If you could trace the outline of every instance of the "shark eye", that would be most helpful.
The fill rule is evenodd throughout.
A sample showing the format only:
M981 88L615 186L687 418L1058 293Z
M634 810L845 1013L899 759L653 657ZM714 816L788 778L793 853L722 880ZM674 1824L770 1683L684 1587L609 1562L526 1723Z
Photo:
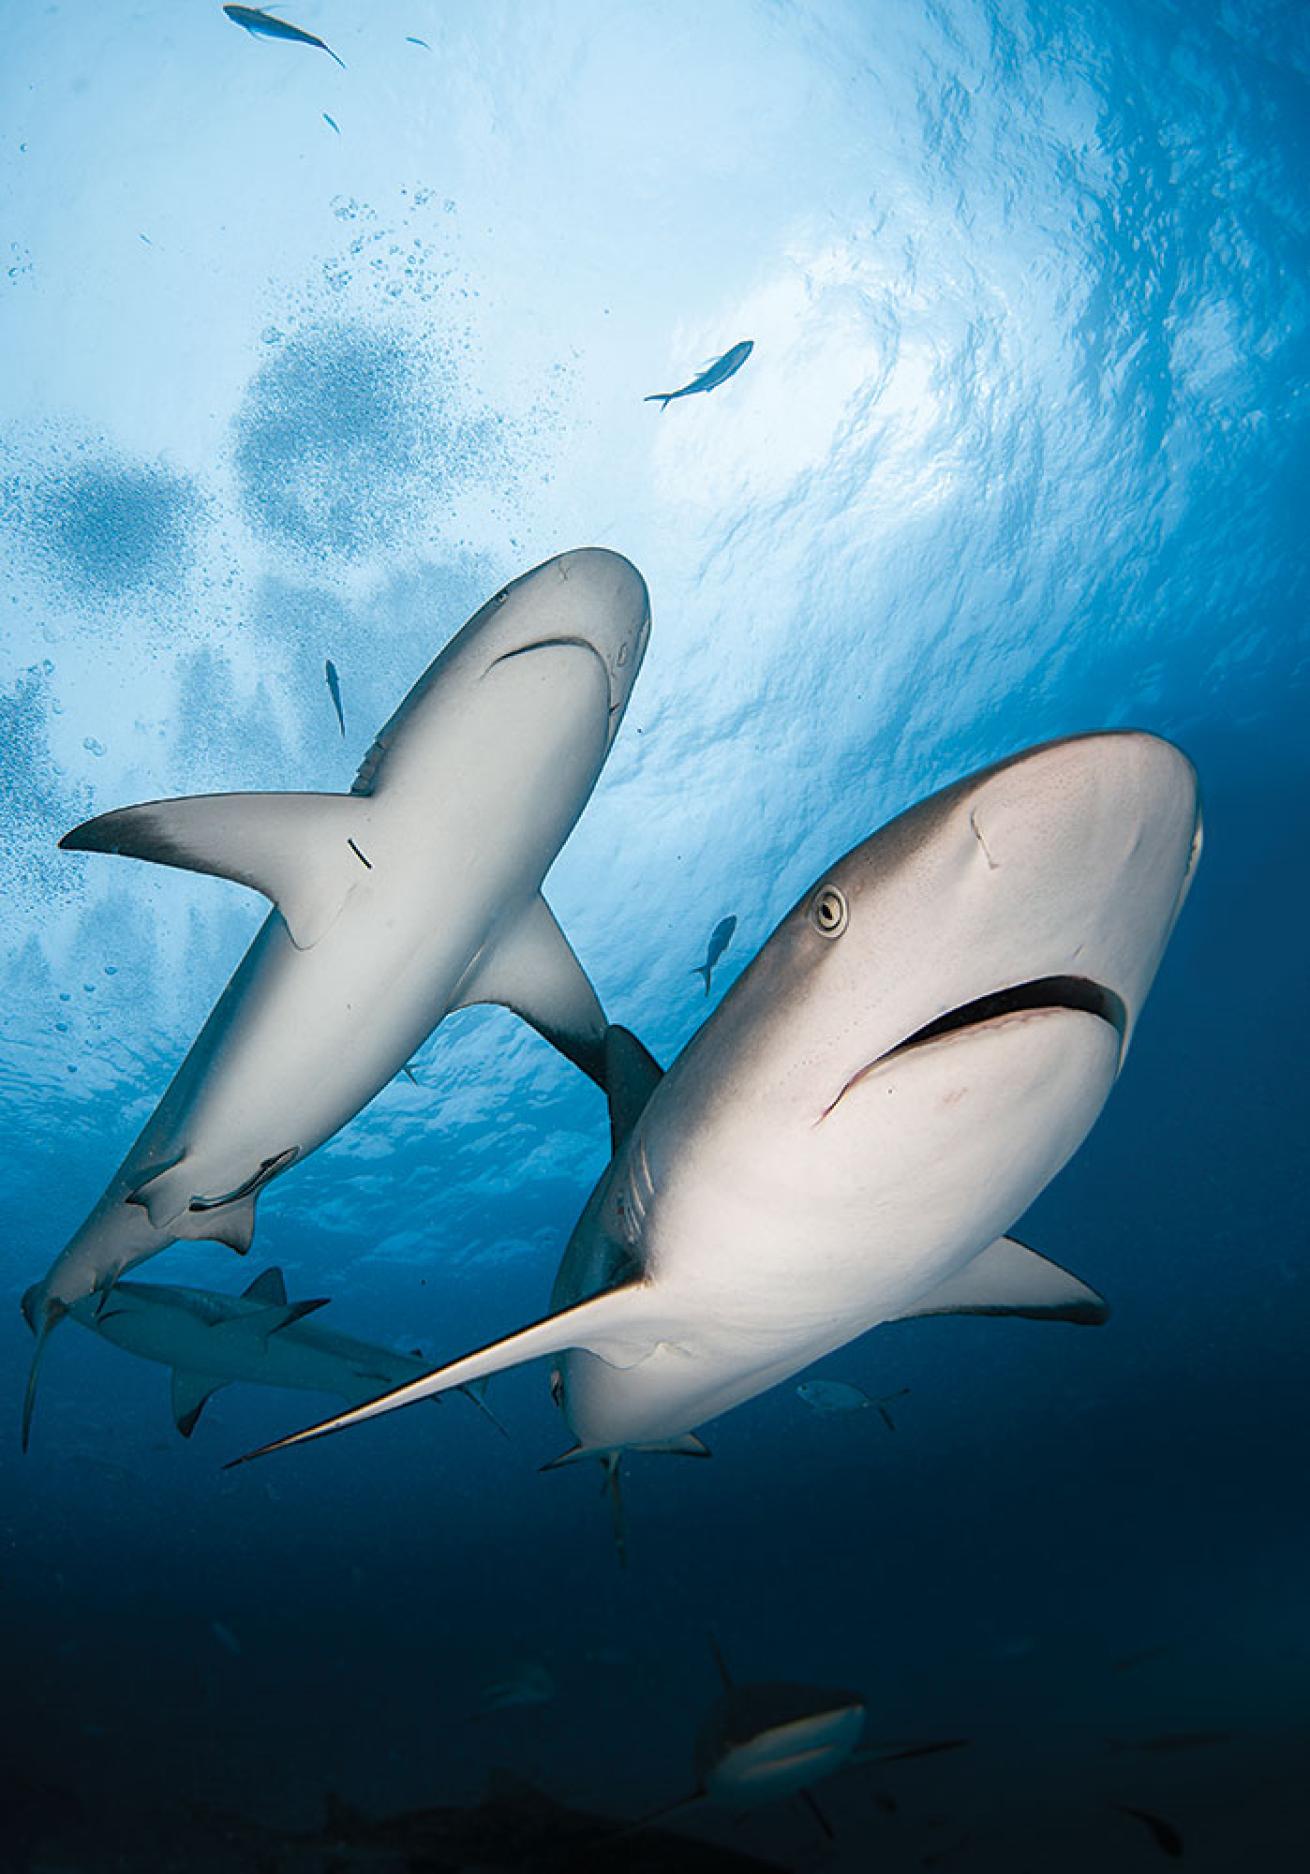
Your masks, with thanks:
M847 901L843 893L836 887L827 886L817 894L811 909L811 921L820 934L828 938L835 938L841 935L848 923L849 913Z

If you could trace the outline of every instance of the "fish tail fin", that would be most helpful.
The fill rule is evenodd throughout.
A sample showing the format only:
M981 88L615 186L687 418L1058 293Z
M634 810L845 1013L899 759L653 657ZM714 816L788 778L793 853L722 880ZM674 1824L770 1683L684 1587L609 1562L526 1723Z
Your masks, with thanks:
M704 979L706 997L710 995L712 966L708 965L703 965L695 967L689 972Z
M36 1342L29 1370L22 1411L21 1444L24 1453L29 1449L31 1425L35 1404L39 1372L52 1330L68 1311L67 1304L52 1298L46 1301L38 1323L34 1323L36 1335ZM29 1304L32 1294L30 1289L22 1303L30 1321Z
M668 403L673 399L673 394L657 393L644 397L643 401L660 403L662 411L667 409Z

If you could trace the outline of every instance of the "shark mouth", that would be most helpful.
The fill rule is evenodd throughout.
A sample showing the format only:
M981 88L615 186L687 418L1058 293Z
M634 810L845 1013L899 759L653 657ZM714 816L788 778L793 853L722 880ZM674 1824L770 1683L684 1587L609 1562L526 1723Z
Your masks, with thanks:
M946 1013L924 1026L881 1057L884 1062L945 1035L990 1024L1016 1012L1063 1009L1093 1014L1114 1028L1122 1041L1126 1027L1126 1009L1121 997L1105 986L1086 978L1060 976L1036 979L987 994Z
M1052 1011L1062 1009L1092 1014L1115 1029L1122 1047L1128 1017L1124 1002L1113 990L1090 979L1071 976L1050 976L1024 982L981 996L937 1017L853 1074L821 1117L826 1119L857 1084L890 1061L951 1034L979 1029L1024 1011Z

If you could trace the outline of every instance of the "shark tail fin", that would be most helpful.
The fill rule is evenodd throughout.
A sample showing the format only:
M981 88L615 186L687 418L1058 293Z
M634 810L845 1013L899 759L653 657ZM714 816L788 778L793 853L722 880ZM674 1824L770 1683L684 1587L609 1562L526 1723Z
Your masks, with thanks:
M34 1323L36 1335L36 1342L29 1369L22 1410L21 1443L23 1452L28 1451L40 1369L52 1330L68 1311L66 1304L52 1297L46 1301L38 1321ZM27 1314L32 1293L30 1289L24 1299L24 1310Z
M661 1321L653 1309L650 1293L642 1282L600 1294L534 1323L520 1331L361 1404L231 1461L235 1464L332 1433L431 1396L466 1385L543 1356L582 1347L608 1363L621 1368L636 1365L648 1356L662 1335Z

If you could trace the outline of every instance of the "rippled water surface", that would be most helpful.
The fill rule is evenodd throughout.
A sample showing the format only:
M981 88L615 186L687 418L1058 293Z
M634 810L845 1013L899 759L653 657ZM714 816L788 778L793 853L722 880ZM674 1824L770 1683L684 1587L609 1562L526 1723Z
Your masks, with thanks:
M207 0L34 8L0 5L0 797L0 1195L0 1438L12 1867L141 1867L150 1830L188 1867L322 1867L327 1853L272 1834L318 1826L328 1791L373 1814L479 1800L497 1770L570 1807L632 1818L687 1793L693 1732L716 1693L711 1627L741 1676L859 1687L874 1739L969 1738L967 1749L839 1777L824 1788L835 1844L796 1806L687 1828L784 1868L1150 1869L1169 1853L1137 1808L1177 1829L1196 1868L1291 1865L1310 1837L1303 1788L1310 1650L1305 1584L1307 611L1310 13L1291 0L634 4L307 0L283 12L335 52L244 33ZM537 1472L566 1443L538 1367L492 1389L509 1441L458 1399L235 1473L220 1463L330 1403L244 1387L219 1394L188 1443L173 1430L166 1373L70 1328L51 1343L29 1455L16 1436L31 1342L17 1303L77 1226L146 1118L264 913L238 885L55 847L75 822L128 801L228 790L345 790L377 730L456 627L511 577L565 548L594 542L628 554L652 591L651 646L611 759L549 882L551 900L611 1013L670 1060L820 870L900 807L980 764L1055 734L1136 724L1180 741L1201 771L1206 859L1107 1115L1019 1232L1109 1295L1115 1314L1099 1334L984 1319L888 1327L829 1358L817 1375L898 1400L893 1434L870 1412L817 1414L787 1384L711 1428L712 1464L634 1459L627 1475L630 1567L618 1569L594 1476ZM608 1148L601 1096L509 1014L456 1015L353 1124L266 1194L250 1261L212 1244L176 1245L149 1276L236 1292L271 1262L342 1331L442 1358L543 1314L558 1256ZM424 1865L533 1866L534 1814L494 1782L520 1842ZM748 335L752 356L712 395L648 404ZM693 970L723 916L739 920L707 1001ZM344 737L323 677L339 671Z

